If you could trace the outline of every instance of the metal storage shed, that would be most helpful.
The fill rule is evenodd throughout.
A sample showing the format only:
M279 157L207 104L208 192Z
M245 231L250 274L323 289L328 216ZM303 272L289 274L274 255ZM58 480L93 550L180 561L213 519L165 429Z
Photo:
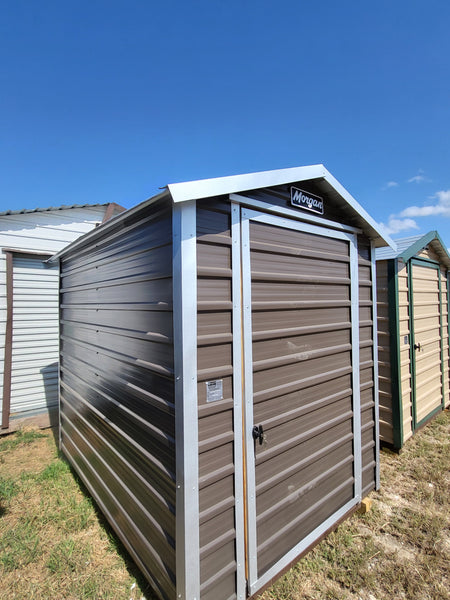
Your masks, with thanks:
M322 165L318 165L170 185L155 197L124 213L97 231L88 234L51 259L60 260L61 326L60 400L61 447L161 598L214 599L244 598L259 591L361 503L361 498L378 485L377 361L374 248L390 241L365 211Z
M427 234L397 240L397 251L387 248L377 249L379 370L380 406L380 441L399 450L415 430L444 408L449 401L449 373L448 270L450 266L450 256L437 231L431 231Z
M58 370L57 366L59 349L58 326L58 268L45 266L43 261L79 237L124 209L113 203L89 205L85 204L43 208L4 211L0 213L0 314L0 433L12 431L25 424L48 426L58 402Z

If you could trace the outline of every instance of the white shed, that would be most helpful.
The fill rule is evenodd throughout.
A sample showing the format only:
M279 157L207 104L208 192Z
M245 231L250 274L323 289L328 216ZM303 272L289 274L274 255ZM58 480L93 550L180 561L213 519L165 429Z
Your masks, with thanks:
M57 383L59 342L58 315L59 308L58 287L59 268L45 266L43 261L76 239L124 210L120 205L111 204L77 205L0 212L0 407L1 433L12 431L26 423L34 423L41 426L49 426L58 403Z

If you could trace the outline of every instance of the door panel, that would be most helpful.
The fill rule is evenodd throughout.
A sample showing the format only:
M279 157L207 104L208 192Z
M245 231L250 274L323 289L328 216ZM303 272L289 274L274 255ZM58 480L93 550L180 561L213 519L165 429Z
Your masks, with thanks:
M358 370L352 350L357 334L357 306L352 311L352 283L357 286L355 272L351 268L351 235L326 232L322 236L319 227L295 225L286 226L286 220L255 214L243 226L244 296L244 317L246 324L244 339L246 404L249 556L251 594L258 590L258 585L288 553L356 498L356 479L360 479L360 464L355 459L355 427L356 397L359 405L359 391L354 379ZM261 425L264 434L254 441L248 431Z
M412 329L414 338L413 356L414 380L415 424L416 426L442 405L442 385L441 356L442 345L441 318L441 300L439 274L439 269L432 265L412 263L411 267L413 312L413 325Z

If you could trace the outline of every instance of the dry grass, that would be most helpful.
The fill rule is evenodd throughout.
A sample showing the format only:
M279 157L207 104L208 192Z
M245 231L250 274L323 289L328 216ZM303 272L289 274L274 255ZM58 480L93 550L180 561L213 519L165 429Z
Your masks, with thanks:
M445 411L407 443L401 456L384 450L381 457L382 491L372 493L373 509L365 515L356 514L341 525L263 595L259 600L407 600L450 600L450 510L450 414ZM87 599L137 600L154 598L145 581L98 512L77 478L59 455L51 432L23 431L0 439L0 598L41 600L51 598L74 600Z
M46 599L50 598L74 600L87 599L127 599L153 598L148 586L96 509L82 485L66 463L58 454L52 433L28 430L0 439L0 598L29 599Z
M387 451L381 452L381 491L371 493L373 509L364 515L356 514L341 525L271 588L261 595L259 600L438 600L450 600L450 413L445 411L406 444L400 455Z

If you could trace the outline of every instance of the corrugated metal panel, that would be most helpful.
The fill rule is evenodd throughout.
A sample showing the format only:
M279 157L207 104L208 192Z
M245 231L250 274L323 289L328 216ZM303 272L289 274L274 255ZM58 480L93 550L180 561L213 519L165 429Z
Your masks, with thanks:
M380 441L389 444L394 444L393 433L393 421L391 365L390 329L389 312L388 279L388 265L387 261L377 261L377 301L378 323L379 396Z
M394 240L397 247L396 250L388 246L381 248L376 248L376 260L386 260L394 258L400 255L407 249L422 238L424 237L421 233L420 235L410 236L403 238Z
M230 205L217 202L209 206L204 202L198 204L197 212L198 302L198 370L200 509L200 559L201 599L236 598L236 546L234 480L233 423L232 335L231 256L231 226ZM207 401L206 381L221 380L223 388L223 399L212 402Z
M400 359L401 389L402 394L401 403L402 425L403 431L403 442L413 435L412 399L412 385L411 370L410 347L410 295L407 266L403 262L399 260L397 273L398 279L398 300L399 322Z
M140 214L138 220L129 220L119 228L109 228L62 261L61 271L61 446L140 567L163 598L175 598L175 457L172 298L172 231L170 207L154 207L150 214Z
M82 205L72 208L63 208L54 210L48 209L41 211L13 211L0 215L0 247L27 251L53 253L58 251L83 234L89 231L102 222L105 213L106 205ZM6 263L4 254L0 252L0 397L3 397L4 344L5 336L6 310L6 288L5 281ZM34 312L37 307L37 301L27 307L23 287L14 290L17 294L17 304L14 308L15 316L19 319L33 319ZM58 297L56 289L53 296L54 305L50 305L49 297L39 307L39 313L41 317L48 316L50 320L58 320ZM37 403L41 407L46 405L39 402L33 392L29 397L30 402L29 407L23 396L23 409L28 410L36 409ZM16 365L20 362L20 369L26 368L26 363L30 360L32 355L24 353L21 361L16 353ZM51 371L51 364L58 358L54 354L59 346L55 343L53 353L44 367L48 366ZM18 280L13 287L22 285ZM33 283L38 290L38 280ZM2 410L2 405L0 401L0 417ZM36 367L35 363L30 368ZM42 395L42 389L38 394Z
M354 497L351 359L350 263L348 242L250 221L253 342L253 381L254 423L263 427L267 437L267 445L255 444L256 510L258 577L264 573L309 533Z
M441 355L441 348L442 344L441 333L439 270L425 265L412 264L413 294L414 340L416 346L421 346L414 351L415 395L415 422L419 423L429 416L432 411L440 407L442 402Z
M360 300L360 367L361 401L362 451L362 493L363 497L376 486L376 425L375 402L374 370L373 347L376 328L373 317L372 276L371 249L369 240L358 235L358 262L360 297L370 297L365 301Z
M109 205L106 203L102 204L83 204L63 205L54 207L50 207L29 209L9 210L0 212L0 217L5 216L11 215L26 214L52 211L72 209L85 208L103 207Z
M41 259L16 256L13 259L13 327L11 393L11 417L18 414L55 406L58 401L58 294L59 272L57 267L45 267Z

